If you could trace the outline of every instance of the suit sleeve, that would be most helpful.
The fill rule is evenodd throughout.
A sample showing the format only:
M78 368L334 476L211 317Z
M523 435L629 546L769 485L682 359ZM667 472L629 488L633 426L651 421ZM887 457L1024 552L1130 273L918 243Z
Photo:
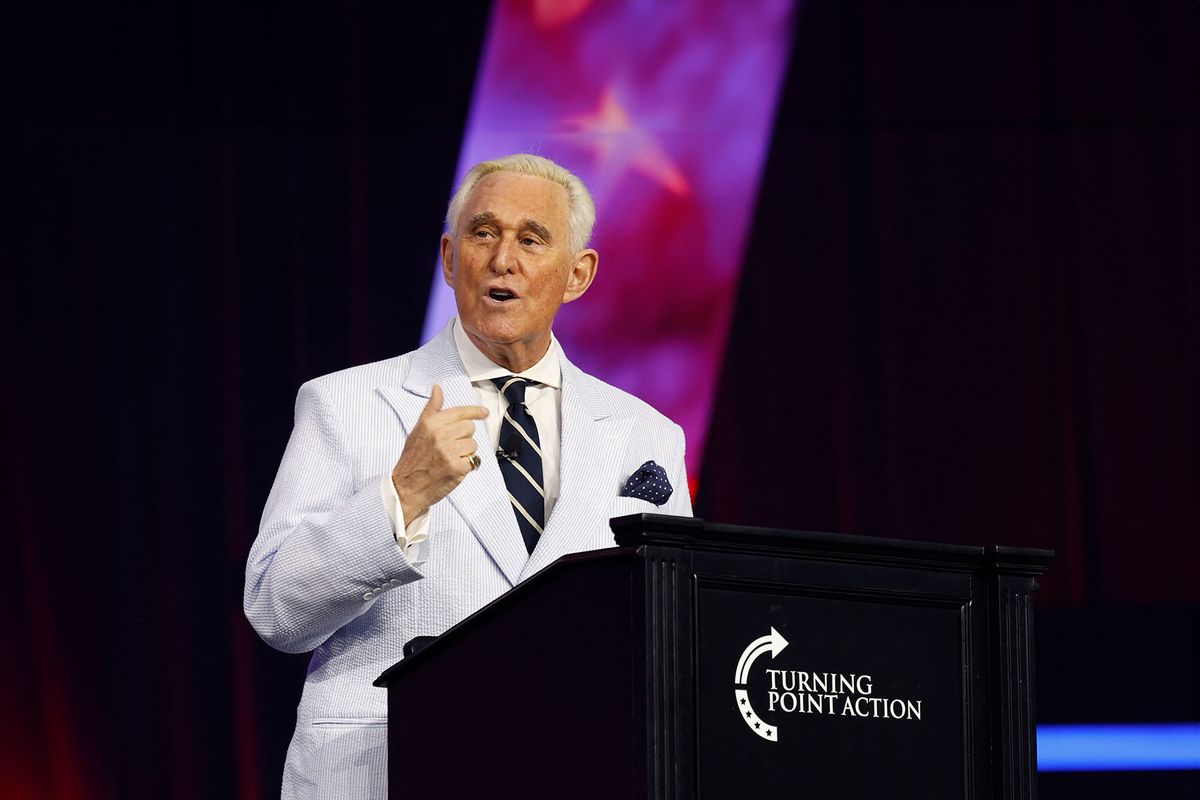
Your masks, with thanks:
M314 649L345 624L367 611L385 591L423 577L406 558L394 535L393 527L381 500L378 477L355 486L353 457L335 406L314 381L302 386L297 398L294 427L264 511L258 535L249 555L245 576L244 611L252 626L269 645L285 652L304 652Z

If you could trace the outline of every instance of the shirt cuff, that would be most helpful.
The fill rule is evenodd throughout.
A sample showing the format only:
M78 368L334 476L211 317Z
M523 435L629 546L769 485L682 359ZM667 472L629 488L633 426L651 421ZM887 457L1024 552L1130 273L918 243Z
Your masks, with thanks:
M404 520L401 502L390 474L384 474L381 483L381 492L385 509L390 520L396 541L403 551L406 559L416 564L420 559L420 545L428 539L429 514L427 510L406 525Z

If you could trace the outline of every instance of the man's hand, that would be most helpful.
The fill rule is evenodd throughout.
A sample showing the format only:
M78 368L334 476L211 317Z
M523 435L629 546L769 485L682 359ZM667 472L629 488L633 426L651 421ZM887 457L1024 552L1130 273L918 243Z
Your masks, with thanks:
M477 450L474 435L474 420L487 418L488 410L481 406L460 406L442 410L443 394L439 385L434 384L429 400L407 440L401 455L392 473L392 479L400 500L404 521L407 525L452 491L472 469L469 459Z

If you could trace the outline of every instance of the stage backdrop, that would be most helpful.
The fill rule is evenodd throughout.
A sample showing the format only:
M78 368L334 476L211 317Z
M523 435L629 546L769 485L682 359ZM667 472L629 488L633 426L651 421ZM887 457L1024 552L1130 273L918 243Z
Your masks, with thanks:
M275 796L306 660L269 651L241 618L244 560L288 433L296 387L313 376L412 349L421 339L445 202L458 169L494 8L486 3L349 4L4 5L0 12L2 260L4 495L10 578L0 583L11 634L1 673L0 796L18 798L251 798ZM1127 4L1018 1L989 4L809 1L790 6L783 71L725 304L728 324L702 422L688 431L703 456L695 471L698 513L713 520L958 542L1037 545L1059 552L1039 596L1039 691L1043 722L1198 720L1196 636L1200 589L1200 225L1200 4L1187 0ZM1043 797L1194 797L1197 772L1045 776ZM574 0L571 25L585 26L610 6ZM628 280L629 258L611 257L600 280ZM668 264L686 288L689 262ZM511 4L535 14L560 4Z

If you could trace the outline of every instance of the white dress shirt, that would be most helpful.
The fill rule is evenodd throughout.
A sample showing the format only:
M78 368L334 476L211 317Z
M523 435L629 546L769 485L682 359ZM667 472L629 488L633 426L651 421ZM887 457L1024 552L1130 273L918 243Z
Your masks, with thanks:
M526 389L525 404L538 427L546 503L545 518L547 523L559 494L561 379L558 344L552 333L550 345L546 353L535 365L515 375L536 382ZM453 324L453 334L458 354L475 391L478 403L490 412L485 420L491 451L477 454L482 458L495 458L503 417L508 403L491 379L515 374L487 358L472 342L456 317ZM393 527L397 542L404 550L406 558L413 563L421 563L420 544L428 539L429 510L405 524L399 496L389 473L382 478L381 489L384 504Z

